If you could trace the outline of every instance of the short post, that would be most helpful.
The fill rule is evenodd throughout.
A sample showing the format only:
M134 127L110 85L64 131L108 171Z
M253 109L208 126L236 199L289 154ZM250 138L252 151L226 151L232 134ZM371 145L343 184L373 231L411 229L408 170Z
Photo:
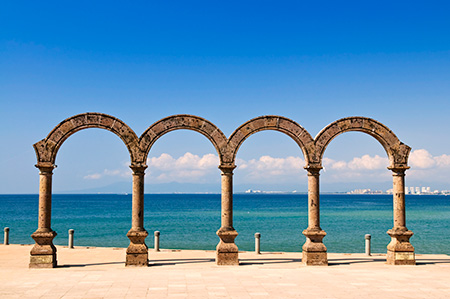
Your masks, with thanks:
M9 229L10 231L9 227L5 227L4 230L4 245L9 245Z
M261 234L259 233L255 233L255 252L256 254L260 254L260 242Z
M74 247L74 229L69 229L68 234L69 232L68 247L69 249L73 249Z
M154 234L154 251L160 251L159 244L160 240L159 236L160 238L160 233L159 231L155 231Z
M371 256L371 236L370 234L366 234L365 237L365 253L367 256Z

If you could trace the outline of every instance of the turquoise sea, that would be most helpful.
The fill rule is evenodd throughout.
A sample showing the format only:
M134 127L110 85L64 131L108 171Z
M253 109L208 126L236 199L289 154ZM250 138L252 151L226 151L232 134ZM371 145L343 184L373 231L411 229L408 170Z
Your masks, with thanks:
M145 228L150 233L146 241L149 247L153 247L153 231L161 231L161 248L214 250L219 240L216 233L220 226L220 194L145 194ZM307 226L307 194L234 194L234 227L240 235L235 239L240 250L254 250L254 232L261 232L261 251L300 251L305 238L301 233ZM75 246L127 247L129 243L126 233L131 228L131 195L57 195L53 195L52 227L58 234L53 243L60 245L67 245L68 229L75 229ZM392 195L357 195L321 194L321 228L327 232L324 242L330 252L364 252L364 234L372 234L372 251L384 253L391 238L385 232L393 226L392 215ZM407 227L414 232L411 242L416 249L416 253L431 253L450 254L450 196L426 195L428 196L406 195ZM0 195L0 227L10 227L10 242L18 244L30 244L34 243L30 236L37 229L38 195ZM0 238L3 243L3 232Z

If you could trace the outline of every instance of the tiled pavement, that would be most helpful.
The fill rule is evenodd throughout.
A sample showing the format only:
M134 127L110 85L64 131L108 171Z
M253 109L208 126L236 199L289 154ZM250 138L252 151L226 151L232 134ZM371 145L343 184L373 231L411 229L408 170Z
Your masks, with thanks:
M305 267L300 264L301 253L265 253L258 255L251 252L240 253L240 266L216 266L214 263L215 251L181 251L163 250L159 252L150 251L150 267L124 267L125 249L77 247L73 249L58 247L58 269L28 269L30 245L0 245L0 298L190 298L438 298L450 298L450 255L416 255L418 266L391 266L384 264L385 255L368 257L361 254L329 254L330 267Z

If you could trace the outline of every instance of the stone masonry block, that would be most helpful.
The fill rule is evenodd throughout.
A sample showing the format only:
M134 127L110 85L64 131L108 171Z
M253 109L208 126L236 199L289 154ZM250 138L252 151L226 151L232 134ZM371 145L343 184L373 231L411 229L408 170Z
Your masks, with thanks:
M112 127L113 124L115 120L114 118L107 116L102 116L99 123L103 126L108 128Z
M159 136L164 130L165 132L165 124L163 122L159 122L155 124L154 124L151 129L152 129L152 130L155 134L157 137L161 137Z
M229 144L232 149L233 152L237 146L239 146L246 137L244 133L240 130L236 131L235 132L229 141Z
M206 121L205 120L202 124L202 126L200 128L201 130L210 135L215 131L218 129L213 125L210 123Z
M224 147L227 145L227 141L226 140L218 129L217 129L210 134L209 134L212 138L214 141L214 142L219 149Z
M59 127L59 129L62 133L64 135L68 134L70 131L74 129L72 122L68 121L66 121L62 123Z
M244 126L240 127L239 130L243 135L244 137L245 135L245 138L249 136L249 135L255 131L255 130L252 123L249 123Z
M335 136L341 133L341 129L338 125L334 123L334 124L330 126L327 129L327 133L328 131L329 136Z
M346 131L350 128L352 127L351 120L352 119L346 118L348 119L344 119L338 122L337 123L337 124L341 130L342 131Z
M351 128L359 129L363 127L364 119L358 117L357 119L356 117L354 118L349 119L351 120Z
M95 113L88 113L86 116L86 123L92 125L96 125L100 124L100 115Z
M300 127L296 124L286 119L280 118L279 123L279 128L280 128L289 133L290 133L289 135L297 136L303 131L301 127Z
M59 128L57 129L56 130L51 133L53 134L49 137L49 141L50 140L56 143L59 143L64 135L59 129Z
M272 116L269 116L265 117L265 122L264 126L266 127L277 128L278 126L279 121L279 117Z
M256 118L258 119L254 119L252 122L253 131L258 130L258 131L262 129L263 128L265 128L266 123L265 118Z
M85 115L79 115L75 117L70 120L72 123L74 127L80 127L86 124L86 119Z

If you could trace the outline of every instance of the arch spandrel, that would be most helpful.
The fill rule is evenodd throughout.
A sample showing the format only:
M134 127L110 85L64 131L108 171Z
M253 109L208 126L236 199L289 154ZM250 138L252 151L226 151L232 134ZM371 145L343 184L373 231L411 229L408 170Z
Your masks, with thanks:
M151 125L141 136L139 141L141 150L143 153L143 163L144 163L153 144L161 137L167 133L175 130L186 129L195 131L203 135L210 140L217 152L221 161L223 160L223 152L226 152L227 140L225 136L219 128L209 121L200 117L192 115L174 115L162 119Z
M83 113L66 119L56 126L49 134L46 138L33 145L37 156L38 164L42 164L55 163L57 152L66 139L78 131L89 128L98 128L110 131L118 136L125 144L129 152L131 160L134 161L139 160L142 155L139 148L138 139L134 131L119 119L109 115L100 113Z
M324 153L328 145L334 138L343 133L352 131L363 132L375 138L384 148L390 160L390 167L407 167L408 156L411 149L410 147L402 143L390 129L381 123L373 119L364 117L348 117L336 121L330 124L326 127L316 136L314 140L316 151L316 158L320 164L321 164Z
M292 120L281 116L274 116L270 115L268 116L261 116L248 121L242 125L231 134L228 141L228 145L226 161L230 163L234 163L238 151L242 143L251 135L260 131L269 130L275 130L284 133L293 139L298 144L304 155L307 165L314 155L314 142L310 134L301 126Z

